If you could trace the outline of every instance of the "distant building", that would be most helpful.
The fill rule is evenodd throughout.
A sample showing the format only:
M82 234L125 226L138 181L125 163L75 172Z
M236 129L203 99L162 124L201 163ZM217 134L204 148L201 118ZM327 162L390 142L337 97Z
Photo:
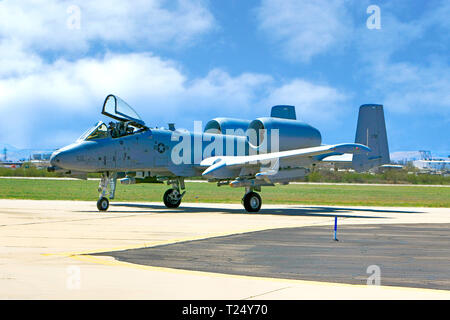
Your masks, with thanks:
M4 161L0 162L0 167L9 168L20 168L23 164L23 162Z
M431 151L422 150L418 152L420 152L421 158L420 160L416 160L412 162L414 167L424 171L439 173L445 173L450 172L450 159L443 159L433 158L431 154Z
M432 160L433 158L431 154L431 151L425 150L421 150L419 151L421 158L421 160Z
M429 160L416 160L412 162L413 166L421 170L428 171L439 172L443 173L450 172L450 159L446 160L442 159L433 159Z
M41 153L33 153L31 156L31 160L46 161L48 161L50 158L51 157L51 153L45 152Z

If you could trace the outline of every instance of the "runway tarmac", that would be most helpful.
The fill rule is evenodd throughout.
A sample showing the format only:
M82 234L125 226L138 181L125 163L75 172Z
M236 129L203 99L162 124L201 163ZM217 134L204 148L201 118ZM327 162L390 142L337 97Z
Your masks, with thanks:
M273 229L267 230L152 247L100 253L95 255L110 256L118 260L143 265L229 274L276 278L305 280L366 285L368 276L367 270L371 265L379 268L383 285L428 288L450 290L450 224L380 224L370 225L343 226L339 232L339 243L332 240L330 226Z
M404 208L265 205L259 214L248 214L238 205L221 204L183 203L179 209L167 209L160 203L112 203L108 212L102 214L97 211L95 202L68 201L0 200L0 299L450 299L449 282L450 276L448 242L450 231L450 208ZM369 276L366 272L369 263L381 267L381 286L367 286L366 281ZM332 241L332 226L336 215L339 223L338 234L339 242ZM125 252L131 257L118 257ZM141 260L134 259L138 252Z

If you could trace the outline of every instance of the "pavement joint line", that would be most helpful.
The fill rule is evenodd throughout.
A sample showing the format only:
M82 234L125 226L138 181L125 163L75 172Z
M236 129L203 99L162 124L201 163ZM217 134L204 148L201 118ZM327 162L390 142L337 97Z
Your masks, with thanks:
M287 286L289 287L284 287L273 290L259 294L258 294L251 296L248 297L243 299L244 300L252 299L256 297L258 297L275 292L277 292L285 289L292 288L292 286Z
M19 226L31 225L46 224L59 223L78 222L89 221L106 219L125 218L137 216L141 215L139 214L140 215L133 214L129 214L131 215L110 216L93 217L87 218L76 219L66 220L52 220L35 222L23 223L0 225L0 227L7 227L12 226L10 227Z

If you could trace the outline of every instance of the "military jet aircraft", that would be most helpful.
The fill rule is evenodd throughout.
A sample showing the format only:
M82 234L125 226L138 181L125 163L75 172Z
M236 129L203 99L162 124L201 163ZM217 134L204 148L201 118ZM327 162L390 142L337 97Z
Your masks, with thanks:
M297 120L294 106L281 105L272 107L270 117L261 117L252 121L248 120L227 118L215 118L208 122L203 130L199 129L192 132L176 129L172 123L168 128L149 128L133 109L116 95L107 95L103 105L102 114L114 119L108 124L100 121L95 126L84 133L76 142L54 152L51 157L49 171L61 171L76 175L85 175L89 172L101 173L97 206L101 212L109 208L109 199L114 199L117 179L123 184L146 183L166 183L171 187L163 194L163 203L170 208L178 208L185 193L185 179L189 177L204 177L220 186L226 185L246 188L242 201L244 208L249 212L256 212L260 210L262 202L259 192L262 186L273 186L277 184L287 184L309 174L317 164L326 161L338 161L340 156L348 159L349 155L356 171L363 170L389 162L389 158L383 110L382 105L364 105L360 107L356 139L355 143L347 143L331 145L323 145L319 130L303 122Z

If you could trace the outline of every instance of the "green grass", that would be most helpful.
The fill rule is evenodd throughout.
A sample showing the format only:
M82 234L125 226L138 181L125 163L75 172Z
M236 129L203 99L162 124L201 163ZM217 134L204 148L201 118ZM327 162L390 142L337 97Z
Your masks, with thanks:
M361 173L341 171L317 170L302 179L302 181L311 182L324 182L347 183L391 184L402 184L450 185L450 176L431 174L427 174L419 173L414 167L406 167L405 169L399 170L388 170L382 173ZM13 169L0 167L0 177L4 176L29 177L68 177L61 172L49 172L45 169L39 169L30 164L25 164L20 168ZM100 178L100 173L88 173L88 177L93 178ZM195 177L189 179L200 179Z
M339 171L339 172L324 170L319 170L312 173L305 177L305 180L311 182L325 182L348 183L361 183L384 184L411 184L418 185L422 184L431 185L450 185L450 176L439 175L435 174L425 174L419 173L414 167L402 170L388 170L382 173L363 173Z
M61 172L49 172L44 168L38 168L28 163L24 163L22 167L18 168L10 168L0 167L0 177L12 177L10 176L17 177L66 177L68 176ZM101 176L99 173L88 173L87 175L88 177L97 178Z
M412 206L435 207L450 207L450 187L392 186L330 185L291 185L285 186L263 187L261 194L264 204L300 204L378 206ZM16 179L0 179L0 198L7 199L65 200L82 200L95 201L98 197L98 181L68 180L38 180ZM239 203L244 193L244 188L233 189L228 186L219 187L211 183L192 183L186 183L187 191L183 201L191 202ZM123 186L119 184L116 191L116 201L162 201L162 196L168 186L164 184L140 184Z

